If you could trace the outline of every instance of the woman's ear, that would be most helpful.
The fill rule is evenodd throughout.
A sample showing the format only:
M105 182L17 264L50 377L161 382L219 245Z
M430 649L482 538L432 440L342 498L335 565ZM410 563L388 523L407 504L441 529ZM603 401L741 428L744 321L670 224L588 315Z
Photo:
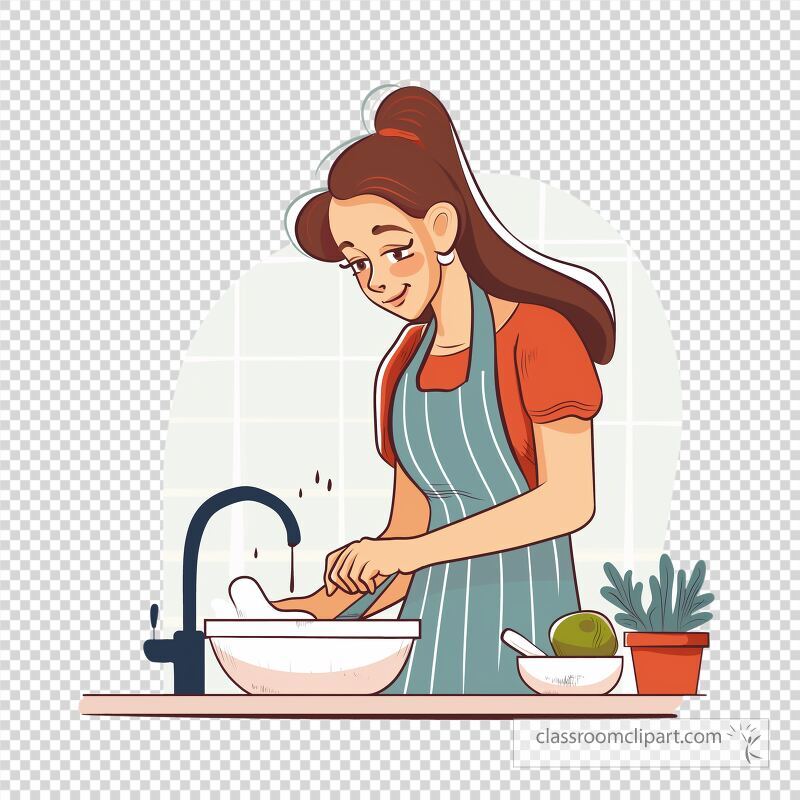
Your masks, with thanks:
M446 202L439 202L430 207L424 218L424 222L436 251L440 253L447 253L453 248L458 228L458 215L454 206Z

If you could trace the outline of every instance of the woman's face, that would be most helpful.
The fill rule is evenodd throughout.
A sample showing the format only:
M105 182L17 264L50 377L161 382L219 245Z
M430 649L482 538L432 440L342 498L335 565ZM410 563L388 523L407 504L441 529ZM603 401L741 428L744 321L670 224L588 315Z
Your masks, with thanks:
M382 198L372 195L363 195L347 200L330 199L329 224L333 236L344 256L343 267L353 272L363 293L375 305L407 320L417 319L428 306L438 289L441 278L441 268L437 259L432 237L425 220L408 216L400 209Z

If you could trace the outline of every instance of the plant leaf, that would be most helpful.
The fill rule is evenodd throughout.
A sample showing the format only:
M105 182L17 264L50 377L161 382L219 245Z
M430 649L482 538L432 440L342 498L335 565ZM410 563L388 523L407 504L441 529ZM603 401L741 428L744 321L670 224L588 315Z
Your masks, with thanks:
M674 568L670 556L664 552L660 559L659 567L661 588L661 602L662 630L672 630L674 626L675 610L673 606L673 590Z
M605 562L603 567L606 574L613 587L617 590L621 597L624 595L622 578L619 572L611 562Z
M678 631L683 630L684 610L684 605L686 597L686 571L680 568L677 572L675 599L675 626Z
M681 601L680 609L681 625L680 630L685 630L684 625L690 614L689 609L692 601L693 593L692 586L696 576L696 566L689 575L683 597Z
M709 612L701 612L690 617L684 626L684 630L687 631L700 626L712 619L713 615Z
M651 575L649 579L651 598L650 606L647 611L647 615L650 625L650 630L657 631L663 630L663 616L661 610L661 588L658 579L655 575Z
M604 570L611 584L601 588L600 594L613 605L624 612L621 616L625 618L624 622L615 617L622 625L637 630L646 631L651 629L651 625L642 603L643 584L638 583L634 586L632 578L632 570L628 570L623 577L614 565L608 561L604 565Z
M633 597L632 570L627 570L624 576L623 582L623 586L625 594L625 599L628 604L630 611L633 616L636 616L636 614Z
M642 620L629 614L619 613L621 614L616 614L614 618L616 622L625 627L634 630L645 630L642 626Z
M620 608L629 613L632 612L629 595L626 589L626 583L619 572L610 561L604 564L605 571L612 585L611 587L603 587L609 591L606 594L600 593Z
M632 570L627 570L624 576L623 583L624 588L627 596L631 596L632 586Z
M705 575L705 562L700 559L695 565L690 576L687 586L686 596L682 608L683 625L691 619L691 609L699 592L702 587ZM681 630L689 630L685 626Z
M633 590L632 599L632 605L635 615L641 622L641 630L650 630L650 624L642 602L643 585L641 582L637 582Z
M695 600L690 609L690 613L693 613L702 608L710 604L714 599L714 595L711 593L707 593L698 596Z
M619 571L610 561L606 561L603 565L603 571L614 586L618 587L622 586L622 577L619 573Z
M699 560L695 565L690 577L687 588L687 599L689 603L691 603L702 587L705 576L705 563L703 560Z
M615 589L610 586L605 586L600 589L601 596L611 603L611 604L625 612L631 612L631 610L615 590Z

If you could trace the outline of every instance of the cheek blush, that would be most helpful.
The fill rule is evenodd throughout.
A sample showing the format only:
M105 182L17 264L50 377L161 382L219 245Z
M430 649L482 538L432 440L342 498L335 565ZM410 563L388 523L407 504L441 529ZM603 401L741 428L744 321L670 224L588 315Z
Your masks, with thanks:
M424 257L422 253L415 253L409 257L391 265L391 274L396 277L401 278L408 277L418 272L422 269L424 262Z

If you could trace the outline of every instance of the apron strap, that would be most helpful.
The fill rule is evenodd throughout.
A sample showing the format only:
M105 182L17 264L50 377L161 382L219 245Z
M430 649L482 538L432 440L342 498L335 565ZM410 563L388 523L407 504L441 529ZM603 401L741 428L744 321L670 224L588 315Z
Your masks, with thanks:
M470 371L468 375L468 380L477 378L477 373L473 374L473 370L484 370L494 378L496 354L495 333L494 320L489 299L484 291L470 278L470 283L472 303L472 319L470 343L471 350L470 357Z
M374 593L365 593L358 598L343 611L338 614L336 619L347 619L360 618L384 592L388 586L392 583L399 573L395 573L390 576L378 587Z

